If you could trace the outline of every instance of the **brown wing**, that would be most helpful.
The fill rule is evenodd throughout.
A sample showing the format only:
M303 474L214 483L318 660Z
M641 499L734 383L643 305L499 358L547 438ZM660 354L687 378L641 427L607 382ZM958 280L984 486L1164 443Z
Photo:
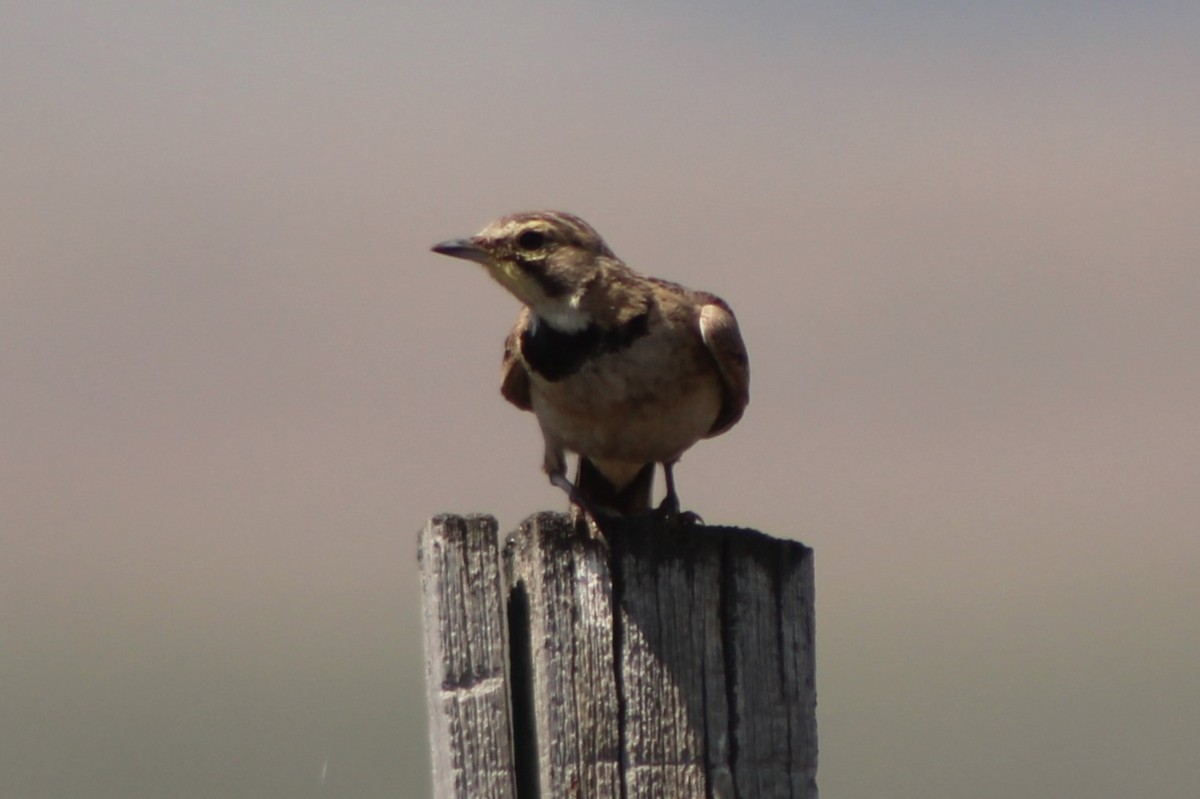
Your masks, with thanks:
M529 323L530 317L528 309L522 309L516 324L506 339L502 365L501 394L511 403L523 410L532 411L529 376L520 353L520 338Z
M722 407L707 436L711 437L726 431L740 419L749 400L749 369L748 356L735 318L730 308L718 298L712 296L702 307L700 313L700 325L701 337L714 358L721 374L724 389Z

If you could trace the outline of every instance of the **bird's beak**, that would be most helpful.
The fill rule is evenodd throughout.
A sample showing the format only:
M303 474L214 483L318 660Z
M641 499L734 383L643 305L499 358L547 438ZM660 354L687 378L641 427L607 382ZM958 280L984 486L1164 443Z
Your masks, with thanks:
M433 252L449 256L474 261L485 265L491 260L488 252L480 246L474 239L464 238L445 241L437 244L431 248Z

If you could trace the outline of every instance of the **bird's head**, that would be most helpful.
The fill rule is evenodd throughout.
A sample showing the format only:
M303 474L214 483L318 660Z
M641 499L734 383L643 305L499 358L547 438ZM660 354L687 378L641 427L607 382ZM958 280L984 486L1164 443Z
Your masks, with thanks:
M492 222L474 236L442 242L431 248L434 252L477 262L483 266L493 278L537 315L559 329L566 331L580 330L587 325L588 319L581 309L581 303L590 286L600 274L606 263L619 263L597 232L580 218L564 212L542 211L509 215Z

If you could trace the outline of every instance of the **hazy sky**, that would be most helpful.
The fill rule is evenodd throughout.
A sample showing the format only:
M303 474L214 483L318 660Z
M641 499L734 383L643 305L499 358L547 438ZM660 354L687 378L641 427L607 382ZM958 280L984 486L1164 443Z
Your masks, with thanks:
M820 786L827 797L1194 797L1200 703L1200 8L1193 3L406 3L101 4L0 2L0 540L0 795L17 797L422 796L428 784L414 533L435 512L492 511L505 527L564 500L541 476L537 426L498 396L498 355L517 305L473 265L434 256L427 247L508 212L545 206L582 214L633 267L721 294L736 309L753 361L752 403L741 425L690 452L676 472L684 503L708 519L800 539L817 550Z

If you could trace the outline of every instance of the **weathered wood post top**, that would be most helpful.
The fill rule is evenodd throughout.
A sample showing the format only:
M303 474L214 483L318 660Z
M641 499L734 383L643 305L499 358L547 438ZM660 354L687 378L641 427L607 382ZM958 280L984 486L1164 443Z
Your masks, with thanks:
M737 528L672 525L637 516L607 528L605 541L582 535L564 514L541 513L527 519L515 532L501 536L494 517L442 515L430 520L419 540L435 797L441 799L677 798L682 799L815 799L817 795L812 551L804 545Z

